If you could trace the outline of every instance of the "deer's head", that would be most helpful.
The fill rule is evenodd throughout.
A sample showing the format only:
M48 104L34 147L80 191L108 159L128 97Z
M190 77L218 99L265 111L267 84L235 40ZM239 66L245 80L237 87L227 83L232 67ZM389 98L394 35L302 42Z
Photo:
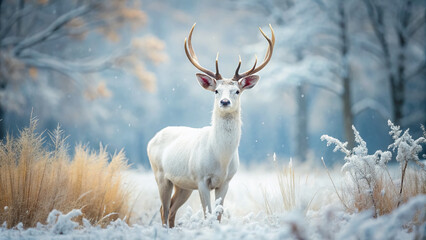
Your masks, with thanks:
M236 69L235 75L231 78L223 78L219 72L218 61L218 53L216 59L216 73L214 73L201 66L192 47L191 39L195 24L194 24L191 29L187 40L185 37L185 52L190 62L203 73L197 73L196 76L199 83L205 89L215 93L215 107L225 112L232 112L239 108L239 99L242 92L255 86L259 79L259 76L253 75L265 67L271 58L275 41L274 32L271 25L269 25L272 33L272 39L268 38L260 27L260 31L267 41L269 45L263 63L256 68L257 60L257 56L253 67L249 70L240 74L239 72L241 65L241 56L239 59L239 63Z

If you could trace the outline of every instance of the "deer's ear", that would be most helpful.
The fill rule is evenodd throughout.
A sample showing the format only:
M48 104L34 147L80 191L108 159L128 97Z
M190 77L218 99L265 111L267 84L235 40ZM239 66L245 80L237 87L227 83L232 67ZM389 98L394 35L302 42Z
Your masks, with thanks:
M251 75L246 77L245 77L239 80L238 83L240 87L242 90L249 89L255 86L259 79L259 76L255 75Z
M207 75L199 73L197 73L196 76L198 81L201 86L207 90L214 91L215 91L216 87L216 80L213 78Z

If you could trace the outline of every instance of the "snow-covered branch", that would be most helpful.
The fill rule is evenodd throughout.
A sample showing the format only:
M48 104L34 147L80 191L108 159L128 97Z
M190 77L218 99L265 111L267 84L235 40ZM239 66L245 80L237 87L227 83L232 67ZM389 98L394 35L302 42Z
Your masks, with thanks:
M34 10L34 7L32 6L28 6L20 10L17 10L8 20L4 25L4 27L2 24L2 29L0 29L0 43L4 37L8 34L14 24L23 17L30 13Z
M365 39L361 39L357 40L357 38L355 41L351 41L355 44L362 49L363 49L366 51L379 59L381 59L384 57L383 53L378 46L370 41L366 41Z
M322 135L320 139L322 140L320 141L325 141L327 142L327 146L329 146L333 144L335 145L335 147L333 151L336 152L340 150L343 153L347 156L350 156L351 154L351 150L347 149L348 142L342 142L339 140L335 138L328 135Z
M322 38L315 41L319 46L323 47L327 47L335 50L338 51L342 48L342 43L339 39L333 38Z
M419 109L419 110L413 112L403 117L401 120L402 125L408 126L413 124L417 124L420 122L425 122L426 118L425 113L423 109Z
M335 94L340 97L342 96L343 90L341 86L341 85L335 83L331 81L325 82L324 81L320 82L312 81L308 81L308 83L314 86L319 87L332 93Z
M279 6L276 1L272 0L252 0L248 1L244 0L235 0L231 2L231 7L233 7L239 9L256 9L256 11L263 12L265 16L267 16L270 20L274 21L272 23L280 24L283 20L284 15L282 9L286 5L285 1L279 1Z
M339 63L333 60L339 59L338 58L339 56L336 51L330 51L333 50L325 47L318 47L314 49L315 55L319 55L318 56L323 58L330 62L335 62L333 63L337 64Z
M411 38L418 30L423 29L421 28L425 26L425 15L423 15L419 17L418 18L413 20L408 27L406 33L408 38Z
M391 115L390 114L390 113L383 104L373 99L369 98L366 98L356 103L352 106L352 111L354 115L357 115L364 111L368 109L371 109L377 112L385 119L389 119Z
M44 41L57 31L67 24L69 22L76 17L83 15L89 12L94 7L94 3L90 5L83 5L75 9L70 11L59 17L45 29L37 33L30 37L26 38L19 43L14 49L15 55L20 55L21 51L32 46Z
M59 59L50 55L45 54L32 50L25 50L22 55L21 60L28 65L40 68L45 68L54 70L62 72L71 72L86 73L100 71L107 68L112 67L114 63L118 57L123 56L126 50L119 51L111 56L104 58L99 58L88 60L81 61L77 62Z
M334 6L330 6L326 4L323 0L313 0L313 1L320 9L326 13L329 18L334 24L338 24L341 20L340 18L335 15L337 8ZM341 4L343 3L338 3Z
M292 64L287 64L287 67L275 66L271 71L271 76L279 76L280 79L285 79L287 83L291 83L292 79L295 84L304 82L309 84L323 89L337 95L337 96L341 97L343 92L342 85L338 82L333 81L334 77L331 76L332 72L330 65L335 63L331 61L325 61L321 59L324 56L319 56L317 57L312 57L302 61Z
M374 32L385 55L385 57L388 57L389 53L388 52L388 46L385 37L385 29L383 21L383 9L375 4L372 0L363 0L365 3L370 21L372 27Z
M408 80L406 81L409 81L413 79L421 74L423 74L423 76L426 72L426 61L423 60L414 71L409 74L406 79Z

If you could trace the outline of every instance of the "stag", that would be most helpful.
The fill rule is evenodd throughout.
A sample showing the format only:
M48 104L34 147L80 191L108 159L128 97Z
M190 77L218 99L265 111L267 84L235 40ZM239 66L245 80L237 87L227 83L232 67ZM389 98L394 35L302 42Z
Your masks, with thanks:
M177 210L187 201L193 191L198 189L205 217L207 211L212 212L210 196L210 191L215 190L215 198L217 204L223 205L230 181L237 171L239 164L238 148L241 134L241 120L240 97L242 92L255 86L260 76L254 75L266 66L271 58L275 41L274 31L269 24L272 35L271 39L259 28L261 33L268 42L268 49L262 64L256 66L257 58L252 68L244 73L239 73L241 65L241 56L233 78L223 78L219 72L218 54L216 58L216 74L200 65L191 43L192 35L195 25L191 28L188 38L184 40L185 52L189 60L201 73L195 74L199 83L204 89L214 92L215 96L211 125L201 128L194 128L179 126L167 127L158 132L148 143L147 151L150 163L158 186L161 203L160 212L163 226L174 227ZM217 219L221 221L222 211L217 211ZM174 187L173 198L171 196Z

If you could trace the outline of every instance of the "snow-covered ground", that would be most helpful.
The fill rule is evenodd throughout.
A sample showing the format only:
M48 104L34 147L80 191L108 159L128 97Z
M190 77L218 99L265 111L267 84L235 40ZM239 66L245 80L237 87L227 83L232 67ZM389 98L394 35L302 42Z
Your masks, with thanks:
M48 220L48 224L29 229L23 229L19 226L8 230L4 226L0 227L0 239L184 239L424 239L425 223L418 229L407 228L402 226L415 216L425 219L426 195L419 196L414 198L391 214L374 219L370 211L353 214L345 212L335 192L328 176L322 167L295 167L295 208L291 210L285 210L277 178L277 168L259 167L247 169L241 168L232 181L225 202L225 210L222 222L218 223L213 215L203 218L198 192L194 191L190 199L179 211L177 217L177 227L173 229L167 229L161 226L160 216L158 212L160 205L157 187L152 172L147 170L132 170L128 172L128 181L129 187L133 187L136 199L134 207L135 213L132 217L133 225L129 226L124 222L120 220L114 222L104 229L92 226L86 220L84 226L79 226L70 219L81 213L77 210L67 213L52 212ZM342 178L337 171L333 173L333 179L338 186Z

